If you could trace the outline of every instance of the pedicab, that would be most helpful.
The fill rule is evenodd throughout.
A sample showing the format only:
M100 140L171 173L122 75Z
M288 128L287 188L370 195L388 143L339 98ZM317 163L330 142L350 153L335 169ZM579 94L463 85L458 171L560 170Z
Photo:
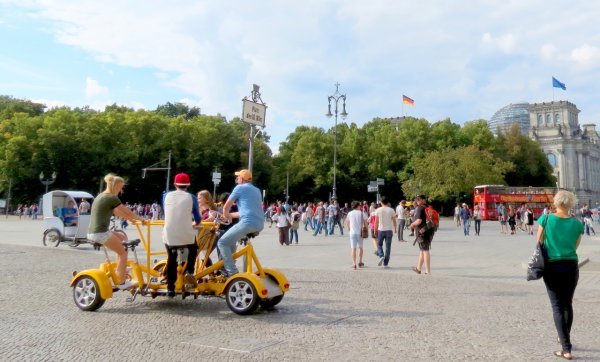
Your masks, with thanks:
M83 243L87 243L87 232L90 221L90 214L79 214L77 199L78 201L85 200L91 204L93 200L93 196L87 192L81 191L68 191L54 190L43 195L42 202L43 219L44 229L42 242L44 246L54 245L56 247L62 242L70 241L69 246L76 247ZM76 214L76 217L65 217L65 212L68 208L71 201Z
M271 309L281 301L284 295L289 289L289 282L282 272L276 269L262 267L255 252L251 241L246 241L243 246L233 254L234 260L244 259L244 267L236 274L229 277L219 272L225 267L222 260L210 265L210 255L219 231L219 223L215 221L204 221L198 231L196 240L198 245L198 256L195 263L194 283L190 284L184 277L186 257L179 259L175 292L180 298L206 296L224 297L230 310L239 315L252 314L259 306L265 309ZM164 226L164 221L156 220L145 223L133 222L141 238L123 243L124 247L133 254L133 260L128 258L126 279L138 284L130 290L131 296L127 301L133 301L139 296L154 298L167 296L167 288L166 281L163 277L163 270L166 265L166 260L153 260L158 256L165 256L167 251L153 251L151 247L151 228ZM120 289L115 287L120 283L116 275L116 262L111 262L107 249L103 248L106 261L96 269L90 269L74 273L70 284L73 289L73 298L77 307L85 311L93 311L99 308ZM136 250L141 243L145 251L145 260L140 261Z

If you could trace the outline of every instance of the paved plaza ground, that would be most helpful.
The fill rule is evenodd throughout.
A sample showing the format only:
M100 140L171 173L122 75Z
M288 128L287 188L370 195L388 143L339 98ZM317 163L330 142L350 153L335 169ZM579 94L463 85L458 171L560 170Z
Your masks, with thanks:
M553 361L552 351L559 349L547 295L542 281L525 282L525 265L534 247L534 237L523 233L514 236L501 234L497 222L483 222L481 236L466 236L449 220L443 220L432 249L432 276L416 275L409 268L416 263L418 248L411 243L393 242L390 269L379 268L370 241L365 244L365 269L354 271L351 267L348 236L314 236L301 230L299 245L279 246L276 229L267 227L253 243L263 265L281 269L290 280L291 289L276 310L243 317L232 313L221 298L178 299L170 300L139 297L133 302L126 302L127 293L118 293L96 312L82 312L74 305L69 282L73 271L97 267L103 260L103 254L86 245L72 248L65 244L56 247L42 247L43 222L1 216L0 221L0 270L5 277L0 298L0 360L54 361L63 360L161 360L179 361L202 360L263 360L284 361L309 360L438 361L461 360L488 361ZM582 268L574 303L575 319L572 335L575 356L577 360L600 361L600 238L584 236L579 252L581 262L589 260ZM159 238L154 238L156 250L162 248Z

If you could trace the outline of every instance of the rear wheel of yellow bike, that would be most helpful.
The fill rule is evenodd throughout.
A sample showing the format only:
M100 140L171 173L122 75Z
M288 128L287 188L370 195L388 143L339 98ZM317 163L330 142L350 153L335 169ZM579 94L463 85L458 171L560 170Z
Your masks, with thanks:
M232 280L228 285L225 291L225 297L229 308L235 313L241 315L245 315L253 313L259 307L259 297L256 289L252 283L247 278L239 277Z

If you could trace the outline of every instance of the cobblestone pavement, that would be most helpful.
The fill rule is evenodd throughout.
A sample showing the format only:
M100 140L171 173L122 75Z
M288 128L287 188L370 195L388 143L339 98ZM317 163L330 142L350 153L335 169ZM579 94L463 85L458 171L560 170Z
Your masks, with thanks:
M445 219L434 241L432 253L432 276L416 275L408 269L416 262L417 248L408 243L394 241L390 269L379 269L370 243L365 245L366 270L350 270L349 243L346 236L315 237L301 230L299 245L279 246L275 229L266 228L254 242L261 263L281 269L290 280L292 287L276 310L243 317L233 314L221 298L178 299L170 300L138 297L135 302L126 302L127 292L118 293L96 312L81 312L74 305L69 284L72 271L96 267L103 257L85 244L75 249L62 244L58 248L41 246L42 222L0 218L0 269L5 277L0 298L0 360L149 360L166 359L178 361L216 359L225 360L393 360L443 361L454 360L500 361L510 360L553 361L552 351L559 349L548 300L542 281L526 282L524 264L533 249L533 237L522 234L514 236L500 234L496 223L484 223L481 237L464 237L461 230ZM600 280L600 239L585 236L579 253L582 260L590 260L581 270L581 280L575 296L575 320L572 335L577 360L600 361L600 355Z

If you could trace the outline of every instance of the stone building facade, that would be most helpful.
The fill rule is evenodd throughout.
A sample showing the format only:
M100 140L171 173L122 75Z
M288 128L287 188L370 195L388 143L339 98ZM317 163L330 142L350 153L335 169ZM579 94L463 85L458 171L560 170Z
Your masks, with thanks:
M557 178L557 186L575 192L579 200L580 205L585 203L593 207L600 207L600 138L593 123L580 126L578 118L580 111L573 103L566 101L530 104L529 110L530 123L529 136L540 144L554 170L554 174Z

